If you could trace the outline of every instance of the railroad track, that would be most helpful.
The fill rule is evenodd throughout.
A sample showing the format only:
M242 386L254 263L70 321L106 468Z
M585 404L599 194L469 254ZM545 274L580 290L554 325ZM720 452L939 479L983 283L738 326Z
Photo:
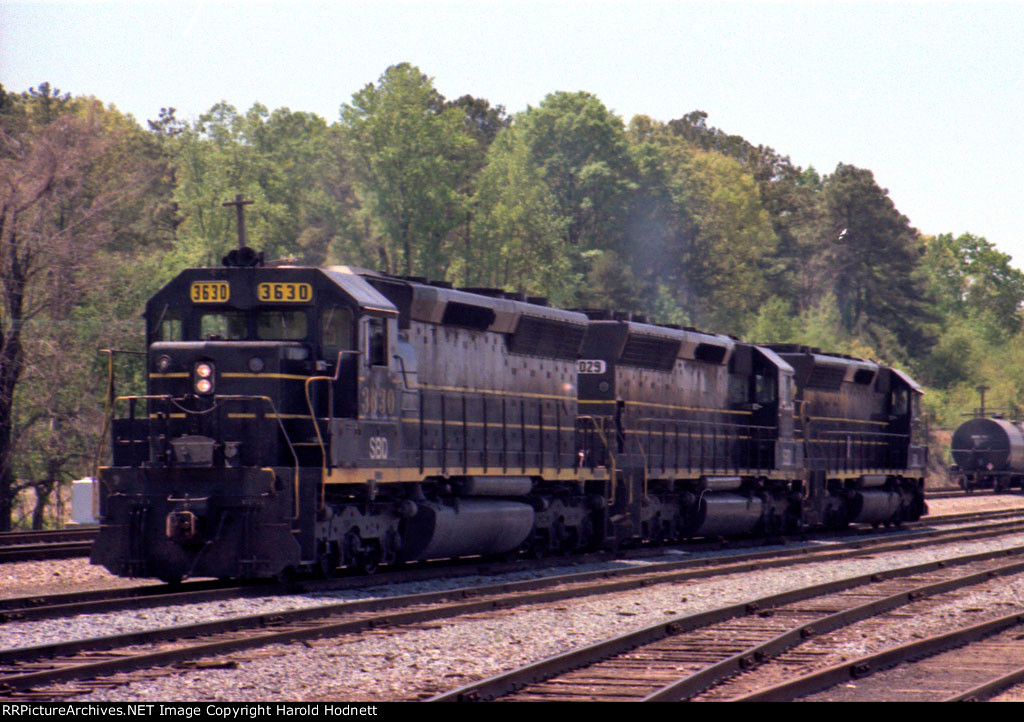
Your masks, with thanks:
M1020 496L1022 492L1010 490L995 491L990 489L967 491L960 489L954 490L947 490L926 492L925 497L926 501L930 499L963 498L969 498L987 496L998 496L1002 495L1011 496Z
M92 543L98 533L98 529L94 527L87 528L0 533L0 562L28 561L79 557L88 555Z
M960 626L952 630L823 669L739 697L737 701L785 701L801 699L809 701L979 701L991 698L1024 681L1024 613L1016 612L976 624Z
M867 555L966 538L983 538L1022 528L1024 522L1018 521L1010 528L1009 521L979 530L938 533L924 532L893 539L862 540L816 549L797 549L739 555L728 558L686 560L615 570L606 570L424 594L334 604L285 612L231 618L212 622L0 651L0 688L6 696L37 695L32 690L40 686L175 664L264 646L363 632L369 629L422 624L433 620L594 595L632 590L656 584L798 564ZM73 687L65 691L40 691L55 696L80 694L84 687ZM117 685L118 680L97 682Z
M148 584L133 587L0 599L0 624L34 620L204 602L248 596L265 596L350 590L414 581L426 581L457 576L483 575L545 569L557 565L566 566L607 561L616 557L608 554L596 554L562 559L520 560L504 563L483 563L471 561L456 563L418 564L414 568L381 573L371 577L354 575L328 580L306 580L283 584L264 582L241 584L208 580L189 582L178 585ZM852 541L831 543L827 549L810 550L803 547L733 555L725 564L763 561L846 549L866 551L874 545L888 545L895 541L914 541L919 544L944 543L943 539L961 539L976 535L1008 534L1018 526L1024 529L1024 510L1002 510L949 515L933 518L932 523L966 524L1004 519L1002 523L986 524L955 530L930 529L915 532L908 529L896 536L886 535L865 539L866 529L850 530ZM688 552L723 551L721 544L702 542L682 547ZM681 565L713 569L716 561L703 559L670 563L677 569ZM666 554L664 549L639 550L639 557ZM644 573L642 566L613 573L622 576Z
M77 529L71 529L0 533L0 563L84 557L89 555L92 543L98 533L96 526ZM964 491L944 491L930 494L927 497L935 499L968 496ZM927 523L930 519L908 525Z
M814 664L815 654L804 649L806 640L929 599L945 598L965 588L990 583L993 578L1024 574L1024 546L1006 550L970 555L822 584L670 620L584 647L436 696L430 701L481 701L499 698L510 701L569 701L784 700L832 687L833 693L821 699L880 700L894 698L880 693L888 682L880 678L873 688L862 687L855 697L850 691L850 679L859 680L883 662L895 658L892 652L846 664L762 690L750 678L773 663L772 658L788 655L789 666L801 668ZM987 630L1016 627L1017 637L1024 622L1024 612L975 627ZM1005 667L1004 687L1024 677L1024 670L1013 667L1024 665L1024 653L1018 652ZM980 660L1007 641L1006 635L971 656ZM944 635L953 644L962 642L962 633ZM921 642L907 652L908 657L921 654ZM916 679L927 679L928 671L917 672ZM935 664L956 668L947 659Z

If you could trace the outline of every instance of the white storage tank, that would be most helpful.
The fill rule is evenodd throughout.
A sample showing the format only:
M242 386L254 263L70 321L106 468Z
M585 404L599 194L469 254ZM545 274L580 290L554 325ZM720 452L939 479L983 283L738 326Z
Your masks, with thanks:
M91 477L72 481L71 516L71 522L75 524L97 524L98 520L93 515L93 498L95 479Z

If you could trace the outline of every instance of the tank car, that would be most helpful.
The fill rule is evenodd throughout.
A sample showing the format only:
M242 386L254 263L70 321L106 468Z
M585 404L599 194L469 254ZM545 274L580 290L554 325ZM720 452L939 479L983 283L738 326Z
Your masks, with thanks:
M223 267L186 269L147 302L147 394L114 399L111 464L98 473L98 515L102 524L91 558L115 574L177 580L187 577L249 578L278 576L298 569L327 575L342 567L372 570L381 564L472 555L548 554L699 536L769 534L855 522L896 523L923 515L923 457L918 418L920 388L897 370L805 349L758 346L691 329L658 326L625 316L551 308L543 301L490 289L463 289L342 266L320 268L264 264L247 247L228 255Z
M1024 425L1021 421L994 417L976 417L963 423L954 432L951 442L951 452L954 463L953 470L961 487L967 491L983 488L991 488L997 491L1014 487L1021 488L1024 483Z

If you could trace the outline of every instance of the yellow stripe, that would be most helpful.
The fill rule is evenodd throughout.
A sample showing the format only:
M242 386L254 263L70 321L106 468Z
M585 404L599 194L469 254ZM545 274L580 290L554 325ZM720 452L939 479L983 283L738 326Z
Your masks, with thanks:
M150 373L148 377L151 379L184 378L188 378L189 374L186 372L177 372L173 373Z
M305 381L310 377L308 376L289 374L265 373L253 373L231 372L227 372L220 374L222 378L240 378L261 379L268 378L277 379L298 380Z
M823 421L842 422L858 424L867 424L883 426L888 426L888 422L866 420L862 420L846 418L818 417L810 416L807 420L818 421Z
M447 427L458 427L462 426L483 428L485 427L496 430L501 430L502 426L501 422L488 422L486 425L482 422L476 422L456 420L450 419L444 422L437 420L423 419L422 424L441 425L442 423ZM531 430L543 429L550 431L554 431L558 430L559 426L554 423L542 427L538 425L521 425L517 422L513 421L505 424L504 428L510 431L523 428ZM560 427L562 432L572 432L575 426L571 423L567 424L563 423ZM402 423L416 424L421 423L418 418L401 418Z
M577 398L573 396L567 396L531 393L507 391L475 389L463 387L438 386L429 384L411 383L409 387L421 389L461 393L488 394L503 396L515 397L549 399L569 401L573 401Z
M624 404L631 406L644 406L676 410L742 415L752 415L753 412L745 410L734 410L716 409L704 407L691 407L640 401L625 401ZM581 405L613 405L618 402L614 400L585 400L582 399L577 402Z
M440 467L430 467L420 471L418 467L399 467L347 469L331 469L324 472L323 479L325 484L364 484L369 481L384 483L418 482L431 477L476 476L524 476L521 468L509 467L504 470L496 468L471 467L464 471L459 467L453 465L444 470ZM606 468L563 469L557 472L551 468L527 467L525 474L531 476L540 476L544 482L559 481L570 481L581 482L591 480L607 481L608 476ZM793 475L774 470L756 469L730 469L729 472L742 476L766 476L773 479L790 479ZM665 473L670 471L676 474L694 472L696 468L664 468ZM648 467L649 473L661 471L660 466ZM703 473L714 473L714 467L708 467ZM865 471L858 471L850 476L861 476Z
M752 415L752 411L742 410L729 410L700 407L690 407L639 401L625 401L626 405L637 406L646 406L677 410L742 415Z
M742 416L751 416L755 412L747 411L735 411L728 409L709 409L706 407L680 407L670 404L655 404L651 401L625 401L625 405L633 407L653 407L656 409L671 409L675 411L688 411L705 412L709 414L738 414ZM616 404L617 401L611 400L597 400L582 398L580 400L580 406L584 406ZM655 421L666 421L666 419L655 419Z
M280 414L269 413L262 415L266 418L275 419L296 419L311 420L310 414ZM254 413L229 413L227 418L240 419L254 419L259 416ZM319 421L329 421L328 417L320 417Z
M557 472L551 467L540 468L528 466L524 473L521 467L510 466L505 469L490 467L486 470L482 467L470 467L465 470L456 465L450 465L446 471L439 467L428 467L421 472L418 467L396 467L325 470L323 479L325 484L363 484L369 481L380 483L418 482L430 477L450 476L521 476L526 475L543 477L545 481L584 481L596 479L606 479L607 475L603 469L592 470L588 468L580 470L572 469L563 469Z

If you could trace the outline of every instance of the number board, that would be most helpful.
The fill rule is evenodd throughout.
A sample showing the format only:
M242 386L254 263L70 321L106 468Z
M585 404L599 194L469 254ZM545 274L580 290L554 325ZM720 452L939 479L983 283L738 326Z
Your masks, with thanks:
M230 292L229 283L224 281L198 281L192 283L190 289L190 297L193 303L224 303L228 301L230 296Z
M605 360L599 360L582 359L577 361L578 373L583 374L602 374L606 373L607 367Z
M257 284L257 297L260 302L271 303L312 303L313 295L312 285L306 283L278 282Z

